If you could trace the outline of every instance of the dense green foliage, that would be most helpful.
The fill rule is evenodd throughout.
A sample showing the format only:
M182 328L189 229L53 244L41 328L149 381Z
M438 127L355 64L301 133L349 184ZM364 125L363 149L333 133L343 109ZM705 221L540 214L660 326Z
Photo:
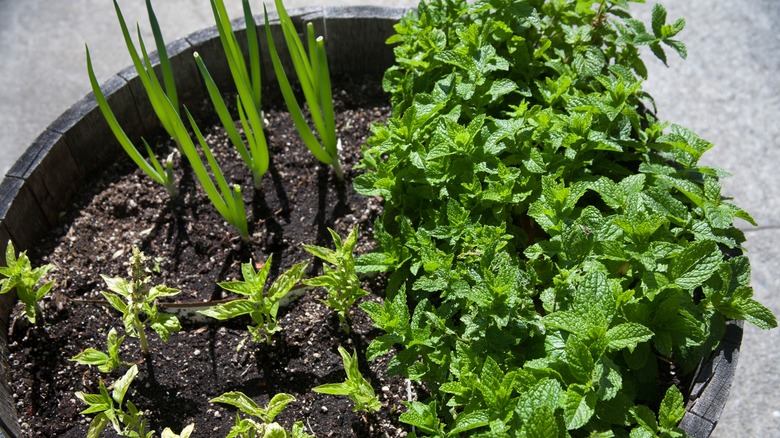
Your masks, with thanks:
M748 214L722 197L719 180L726 172L697 164L711 144L684 127L661 123L649 109L653 100L640 88L648 73L640 56L641 45L666 62L665 47L687 56L684 44L672 38L685 27L682 19L669 24L663 6L654 7L650 30L627 13L628 0L489 0L468 4L463 0L431 0L401 20L394 36L396 63L385 75L384 86L393 99L393 114L386 124L375 126L361 165L367 170L354 184L360 193L384 198L384 212L374 230L381 249L360 259L362 270L391 272L386 302L362 305L383 332L367 349L370 359L396 348L389 370L426 385L431 397L411 404L400 419L416 426L418 432L440 437L465 431L493 436L680 436L675 426L683 414L681 392L669 386L668 363L674 363L678 373L688 373L718 344L728 318L745 319L765 329L777 326L774 315L751 297L749 261L739 251L745 236L733 224L735 217L754 223Z

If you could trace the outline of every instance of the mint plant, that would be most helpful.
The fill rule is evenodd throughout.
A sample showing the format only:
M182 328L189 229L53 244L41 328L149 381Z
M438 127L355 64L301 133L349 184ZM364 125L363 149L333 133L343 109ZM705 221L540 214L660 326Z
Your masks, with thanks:
M343 182L344 176L339 159L337 137L330 76L323 37L315 37L313 23L308 23L306 28L307 50L304 46L293 23L286 10L282 0L274 0L279 17L285 43L307 104L312 121L319 137L318 141L306 120L288 79L273 38L267 12L264 5L265 28L270 58L287 107L302 141L317 159L327 165L331 165L338 180Z
M338 350L342 358L346 375L346 380L341 383L333 383L320 385L314 388L313 391L326 394L347 396L355 405L353 411L358 412L362 411L369 412L377 412L382 406L371 385L363 376L360 372L358 366L358 358L355 350L351 356L342 346L338 346Z
M399 417L427 436L446 436L466 432L486 436L653 436L676 436L681 406L676 390L665 387L662 364L673 363L680 374L690 373L718 345L728 319L744 319L766 329L776 327L776 317L752 297L749 259L738 254L745 237L733 222L738 218L754 225L752 217L721 194L720 180L727 173L698 163L711 144L687 128L662 122L650 109L654 101L641 87L648 74L639 52L642 45L666 62L665 46L686 57L686 46L676 38L685 25L682 19L669 23L663 6L653 8L651 31L627 12L628 0L566 2L427 0L400 21L392 38L397 63L386 72L383 83L394 105L391 119L374 126L355 186L360 193L383 198L385 208L374 229L379 251L359 259L362 270L389 272L386 302L361 305L384 333L367 347L369 360L394 350L388 371L427 385L430 398L407 403L408 411Z
M107 342L106 353L93 348L87 348L69 360L85 365L97 366L99 371L103 373L109 373L118 366L130 366L131 364L120 359L119 354L119 349L125 337L123 336L118 336L117 330L112 327L107 335Z
M285 409L288 405L296 400L292 395L281 393L274 395L265 407L261 407L253 400L241 392L227 392L209 401L213 403L221 403L235 407L241 412L260 421L250 418L241 418L239 413L236 414L236 422L227 437L256 438L309 438L314 436L306 433L302 421L295 422L289 434L280 424L274 422L275 417Z
M344 241L334 230L328 229L335 244L335 250L313 245L304 245L305 251L334 266L323 265L323 275L303 281L305 285L317 287L322 287L327 291L328 295L326 299L320 301L336 311L341 325L345 332L349 333L349 311L358 299L368 294L361 286L361 282L356 273L355 262L353 253L357 242L357 228L353 228Z
M38 316L42 314L39 302L52 288L54 281L49 281L36 288L36 286L47 273L56 267L50 263L34 269L25 251L16 254L13 244L9 239L5 253L6 266L0 266L0 276L5 277L0 280L0 294L5 294L15 289L18 300L24 304L24 312L30 322L35 324Z
M110 292L100 292L114 309L122 313L122 319L126 333L132 337L138 337L143 355L147 357L150 353L146 332L147 324L166 342L171 334L181 330L181 326L176 316L160 312L157 308L157 299L176 295L181 291L161 285L152 286L145 264L147 259L139 249L134 247L130 261L129 280L119 277L111 278L101 274Z
M265 285L272 262L272 256L269 256L258 272L251 262L242 264L243 281L233 281L217 283L220 287L226 290L247 297L215 305L198 313L220 320L232 319L242 315L249 315L256 325L248 326L248 338L257 343L264 341L270 345L273 334L282 329L277 320L277 316L280 303L299 281L303 276L308 263L300 263L295 265L278 277L265 292ZM238 349L242 348L246 340L240 343Z

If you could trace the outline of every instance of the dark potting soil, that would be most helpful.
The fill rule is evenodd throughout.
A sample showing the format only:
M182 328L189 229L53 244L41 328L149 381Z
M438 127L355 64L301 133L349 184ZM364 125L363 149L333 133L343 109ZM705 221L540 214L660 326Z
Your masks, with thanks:
M354 225L360 227L359 253L372 249L373 221L381 210L380 200L356 195L351 185L370 123L385 120L390 108L376 81L345 79L334 82L334 95L346 182L336 182L332 169L319 163L302 143L287 112L278 104L264 108L268 125L266 131L272 161L261 191L252 191L251 175L219 126L204 130L229 182L239 183L244 189L252 243L243 246L236 233L218 214L179 157L176 168L180 199L171 201L164 189L123 158L88 183L50 236L28 252L35 266L50 262L58 268L48 276L55 282L52 293L43 300L44 324L36 328L27 323L18 304L13 313L9 336L10 382L23 433L28 436L63 437L85 436L91 417L79 414L85 407L74 392L97 393L100 378L108 384L126 372L123 366L104 376L95 369L68 360L89 346L104 351L109 328L125 334L119 314L107 306L83 301L101 299L100 291L107 290L99 274L127 278L128 259L135 245L151 259L152 283L181 289L176 302L200 302L231 297L215 283L240 278L240 263L262 263L273 254L270 281L295 263L309 261L307 276L319 275L322 266L303 250L302 243L333 247L328 226L344 237ZM242 350L235 349L245 336L248 319L225 323L182 320L183 330L164 343L150 331L151 358L143 359L137 338L126 337L119 357L139 365L139 372L126 397L143 410L152 428L159 434L167 426L178 432L189 423L196 423L194 437L224 437L235 422L236 409L208 401L228 391L243 391L263 407L275 393L286 392L297 398L276 420L288 428L296 421L303 421L307 431L319 437L390 437L407 435L397 418L401 404L413 391L402 378L386 376L387 356L366 363L365 349L378 332L367 315L356 306L351 313L350 335L343 331L334 312L319 301L326 293L316 288L280 310L279 321L284 330L274 335L272 345L248 343ZM354 413L348 398L315 393L311 389L319 384L343 382L345 374L337 346L358 350L361 372L370 380L384 407L377 413ZM380 300L384 293L382 278L373 278L363 284L371 294L361 300ZM169 140L158 146L158 157L175 148ZM115 435L109 425L104 436Z

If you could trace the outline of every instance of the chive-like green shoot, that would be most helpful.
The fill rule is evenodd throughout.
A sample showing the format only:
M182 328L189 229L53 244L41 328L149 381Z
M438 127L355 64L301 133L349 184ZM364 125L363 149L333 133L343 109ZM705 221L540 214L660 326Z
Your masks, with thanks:
M243 159L253 173L254 185L257 190L261 190L261 179L267 170L269 164L268 149L263 130L263 125L260 107L261 96L260 85L260 65L256 29L248 2L244 2L244 11L247 22L247 35L250 54L249 62L251 71L247 70L247 65L232 29L223 0L211 0L212 9L219 34L230 72L237 90L239 114L243 111L247 122L243 124L249 146L248 153L244 153L236 138L231 135L231 140L237 148ZM210 83L209 87L216 88L204 65L200 70L205 82ZM220 105L215 96L209 92L215 107ZM221 119L223 124L228 129L227 119Z
M285 43L311 115L311 119L319 137L319 141L305 119L299 103L293 92L288 78L280 59L272 34L267 12L264 5L265 25L269 51L273 66L284 100L298 132L303 142L316 158L325 164L332 166L338 179L343 180L344 176L339 161L331 85L323 37L314 38L313 24L307 24L307 39L309 50L305 49L291 19L287 13L281 0L275 0L277 10Z
M94 71L90 55L88 45L86 48L86 54L88 73L92 89L100 110L120 145L137 166L156 182L162 184L166 189L172 198L177 198L177 191L174 184L174 179L172 169L172 161L170 156L166 161L166 169L164 170L156 158L148 144L144 141L151 165L146 161L119 124L104 95L97 81Z

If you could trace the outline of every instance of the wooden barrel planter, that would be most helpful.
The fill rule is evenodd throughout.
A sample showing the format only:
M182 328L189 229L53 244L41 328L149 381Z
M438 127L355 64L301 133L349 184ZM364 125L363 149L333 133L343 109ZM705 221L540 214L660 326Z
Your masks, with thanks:
M0 186L0 262L4 263L6 242L11 240L18 249L32 248L58 221L59 213L66 209L89 176L103 169L120 156L122 151L97 106L94 96L90 93L55 120L33 143L5 176ZM407 10L400 8L370 7L325 7L294 10L289 13L296 23L314 22L318 33L326 36L329 62L333 73L368 74L378 78L393 62L392 50L384 41L394 33L393 26ZM703 360L688 392L687 411L680 426L694 437L708 437L717 423L726 401L735 371L742 335L742 323L731 322L728 326L724 339L712 356ZM195 50L210 62L210 72L221 89L228 89L232 83L216 28L211 27L173 42L168 47L182 103L194 105L208 97L192 57ZM112 108L131 139L149 138L160 133L161 129L134 69L127 68L105 82L102 88ZM0 297L0 437L21 437L17 413L8 384L8 324L16 296L7 294ZM263 77L267 84L274 82L271 61L263 52ZM244 41L240 34L246 31L243 20L234 21L239 41ZM262 47L265 43L265 30L261 24L258 29ZM282 36L278 25L272 24L279 40Z

